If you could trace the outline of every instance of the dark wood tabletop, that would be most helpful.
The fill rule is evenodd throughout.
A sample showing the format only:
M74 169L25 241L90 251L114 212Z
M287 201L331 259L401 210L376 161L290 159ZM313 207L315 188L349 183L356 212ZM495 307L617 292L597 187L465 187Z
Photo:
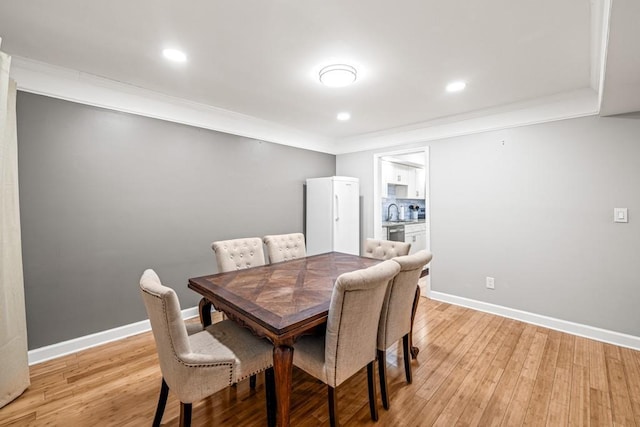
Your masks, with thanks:
M217 310L224 312L228 317L239 324L248 328L256 335L268 338L274 345L274 363L277 403L277 422L279 426L289 426L289 417L292 370L293 364L293 344L298 337L312 332L326 323L332 293L335 281L340 274L369 267L382 261L353 255L334 252L274 264L189 279L189 287L209 300Z
M189 287L211 301L216 308L233 316L240 316L250 323L249 327L255 326L254 333L280 343L287 338L295 338L297 334L291 332L304 329L307 324L326 319L332 292L335 281L340 274L368 267L376 264L381 261L342 253L333 252L300 259L230 272L189 279Z

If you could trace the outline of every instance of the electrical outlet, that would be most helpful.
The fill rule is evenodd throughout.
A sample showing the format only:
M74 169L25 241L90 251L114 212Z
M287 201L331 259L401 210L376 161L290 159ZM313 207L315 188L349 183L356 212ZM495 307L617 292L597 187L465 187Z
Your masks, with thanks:
M495 289L495 279L492 277L486 277L486 288L489 289Z

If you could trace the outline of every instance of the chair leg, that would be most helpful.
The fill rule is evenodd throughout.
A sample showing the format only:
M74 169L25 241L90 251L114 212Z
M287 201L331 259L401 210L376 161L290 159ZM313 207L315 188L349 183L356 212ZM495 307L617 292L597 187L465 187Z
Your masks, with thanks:
M328 400L329 408L330 422L330 426L333 427L339 426L338 412L337 401L336 390L332 387L328 385Z
M413 345L413 327L416 313L420 298L420 286L418 285L415 292L413 305L411 315L411 328L409 334L409 343L411 354L412 359L416 359L419 352L419 348L414 346Z
M210 326L212 323L211 315L212 303L205 298L202 298L199 303L199 315L201 323L204 327Z
M152 427L158 427L160 426L163 415L166 405L169 389L163 377L162 381L159 399L155 415L153 422Z
M412 383L411 357L409 352L410 340L410 335L408 334L403 337L403 354L405 370L406 378L408 384Z
M191 423L192 409L192 404L190 403L185 403L181 402L180 417L180 427L190 427Z
M276 422L276 397L275 386L274 367L265 370L265 388L267 411L267 418L269 427L274 427Z
M377 401L376 390L376 385L374 372L375 368L375 361L371 361L367 366L368 390L371 419L374 421L378 421Z
M381 397L384 409L389 409L388 386L386 368L386 350L377 350L378 358L378 365L381 393Z
M250 376L250 389L255 390L256 386L256 380L257 378L255 374Z

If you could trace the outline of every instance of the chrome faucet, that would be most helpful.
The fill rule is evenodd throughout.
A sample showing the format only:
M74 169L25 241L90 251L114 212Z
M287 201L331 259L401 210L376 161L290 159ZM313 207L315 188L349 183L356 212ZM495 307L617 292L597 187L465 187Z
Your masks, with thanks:
M399 217L399 210L398 206L394 203L392 203L388 206L387 215L387 221L391 221L392 217L390 211L392 206L395 206L396 208L396 212Z

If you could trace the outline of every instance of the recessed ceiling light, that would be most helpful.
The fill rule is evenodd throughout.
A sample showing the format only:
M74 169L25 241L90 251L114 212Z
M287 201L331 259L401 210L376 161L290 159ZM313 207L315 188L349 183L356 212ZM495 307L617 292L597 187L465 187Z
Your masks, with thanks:
M350 65L342 64L334 64L322 68L319 73L319 80L325 85L329 87L343 87L351 84L356 81L357 73L356 69Z
M450 83L446 86L446 90L449 92L456 92L461 91L466 87L466 83L463 81L456 81Z
M349 112L341 112L337 114L337 120L341 121L345 121L349 120L351 116Z
M164 49L162 52L164 57L169 60L176 62L186 62L187 58L185 53L179 50L173 49Z

